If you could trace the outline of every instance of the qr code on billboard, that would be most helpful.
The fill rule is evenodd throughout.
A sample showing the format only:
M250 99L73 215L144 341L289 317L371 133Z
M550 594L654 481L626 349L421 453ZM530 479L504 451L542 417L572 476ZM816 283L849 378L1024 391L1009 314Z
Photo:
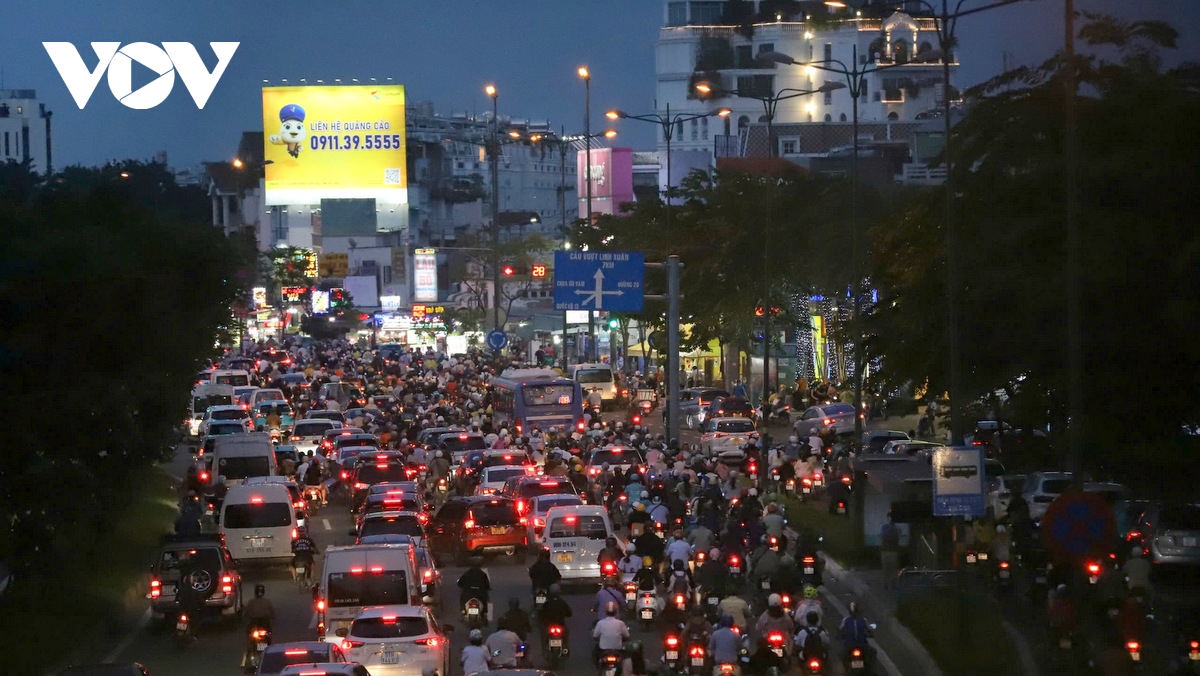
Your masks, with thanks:
M384 179L385 185L401 185L401 169L397 168L387 168L385 171L385 175Z

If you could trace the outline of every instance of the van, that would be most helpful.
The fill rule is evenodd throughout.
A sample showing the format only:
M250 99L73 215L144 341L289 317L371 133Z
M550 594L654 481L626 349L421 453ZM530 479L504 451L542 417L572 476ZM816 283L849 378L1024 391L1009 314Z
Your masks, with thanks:
M229 489L222 506L219 530L234 560L240 562L290 563L292 559L291 545L297 534L298 525L291 495L286 486L279 484L257 484L236 486Z
M550 560L558 569L565 581L598 582L602 579L598 558L600 552L605 547L606 539L615 535L605 507L597 505L574 505L550 508L545 515L543 544L550 552Z
M250 385L250 375L248 371L237 369L216 369L211 372L210 377L210 383L234 386L246 386Z
M375 544L331 547L325 550L319 589L317 593L318 633L320 640L337 641L337 629L348 628L360 610L368 606L406 604L420 605L422 601L415 550L411 544Z
M599 389L602 398L601 409L608 410L617 407L620 402L618 378L616 374L608 364L600 363L585 363L571 366L571 378L580 384L585 398L591 389Z
M269 433L248 433L244 434L220 436L214 441L212 453L212 472L214 476L224 476L228 487L241 485L248 476L274 476L278 474L274 450Z
M207 409L212 406L229 405L234 404L234 388L230 385L207 383L194 388L190 401L190 412L188 420L188 428L191 436L198 436L201 422Z

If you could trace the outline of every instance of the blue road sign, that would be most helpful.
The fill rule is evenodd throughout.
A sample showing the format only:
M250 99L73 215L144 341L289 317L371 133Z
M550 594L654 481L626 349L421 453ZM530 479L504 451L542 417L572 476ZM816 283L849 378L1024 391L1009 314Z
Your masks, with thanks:
M507 345L508 341L507 335L502 331L498 329L489 332L486 337L486 343L491 350L501 350Z
M1047 551L1058 558L1076 558L1102 556L1108 552L1116 535L1115 517L1112 509L1101 493L1069 490L1059 495L1048 507L1042 519L1041 528L1044 543Z
M586 251L558 251L555 255L554 286L555 310L580 310L620 312L642 312L644 303L643 281L644 277L644 254L640 252Z
M982 448L955 448L946 447L935 449L932 465L933 478L933 516L982 516L986 514L984 498L984 462Z

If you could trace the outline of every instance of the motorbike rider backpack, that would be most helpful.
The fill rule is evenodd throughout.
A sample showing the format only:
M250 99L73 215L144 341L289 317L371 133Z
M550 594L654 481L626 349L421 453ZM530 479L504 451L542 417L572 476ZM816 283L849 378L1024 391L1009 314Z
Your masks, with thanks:
M677 571L673 573L671 586L670 590L672 594L676 594L680 593L685 594L689 592L690 585L685 573Z
M807 627L802 630L805 635L802 645L802 652L805 657L810 657L815 656L825 658L825 644L821 636L825 629L819 627L815 628L811 627Z
M318 485L321 481L321 467L315 462L311 462L305 473L304 480L306 485L313 486Z

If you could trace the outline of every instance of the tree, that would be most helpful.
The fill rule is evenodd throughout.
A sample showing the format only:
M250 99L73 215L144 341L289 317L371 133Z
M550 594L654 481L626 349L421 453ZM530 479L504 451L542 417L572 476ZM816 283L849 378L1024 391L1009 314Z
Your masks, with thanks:
M1200 361L1191 347L1200 300L1193 273L1200 267L1200 235L1191 224L1200 202L1200 170L1193 159L1200 132L1192 122L1200 112L1194 66L1163 70L1160 53L1174 46L1176 32L1162 22L1125 22L1090 14L1079 35L1092 50L1068 65L1060 54L1035 68L1020 68L970 91L979 101L953 132L955 207L963 285L960 289L962 376L969 401L1001 388L1009 393L1011 410L1024 412L1026 422L1065 430L1067 378L1065 346L1066 299L1063 132L1064 68L1074 68L1082 88L1077 100L1079 220L1083 241L1081 256L1085 422L1093 459L1099 463L1131 424L1128 412L1132 401L1152 402L1153 414L1139 415L1132 425L1144 439L1163 440L1177 436L1182 425L1200 421L1200 405L1192 394L1200 384ZM928 375L937 392L945 387L945 254L939 194L916 196L893 225L875 231L872 273L885 298L870 321L874 349L894 376L919 381Z
M500 288L497 295L498 301L500 326L505 326L515 301L526 297L533 286L543 284L545 280L532 278L529 273L533 264L547 265L552 257L553 244L543 236L535 234L522 237L513 237L500 242L496 256L502 266L510 266L521 272L510 276L500 275ZM451 271L451 277L461 279L460 289L469 294L471 310L490 309L489 299L493 278L492 274L493 256L490 240L483 238L471 238L466 241L467 254ZM490 326L490 311L480 326ZM468 314L460 318L466 321L477 320L475 316Z

